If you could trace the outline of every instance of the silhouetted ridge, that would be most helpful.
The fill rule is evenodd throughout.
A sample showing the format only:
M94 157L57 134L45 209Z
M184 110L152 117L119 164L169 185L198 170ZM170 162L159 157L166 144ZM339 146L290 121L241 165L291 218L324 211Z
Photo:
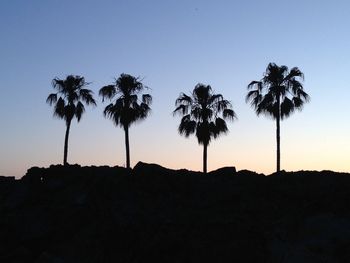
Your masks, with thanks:
M15 180L15 177L13 176L1 176L0 174L0 182L11 182Z
M350 174L321 171L281 172L277 175L265 176L245 170L235 172L233 167L225 168L206 174L184 170L173 170L154 164L139 163L132 170L120 167L94 166L87 167L54 165L48 168L32 167L21 180L0 180L0 262L26 262L30 263L51 262L146 262L158 260L165 262L283 262L320 262L320 258L329 262L348 262L350 247Z

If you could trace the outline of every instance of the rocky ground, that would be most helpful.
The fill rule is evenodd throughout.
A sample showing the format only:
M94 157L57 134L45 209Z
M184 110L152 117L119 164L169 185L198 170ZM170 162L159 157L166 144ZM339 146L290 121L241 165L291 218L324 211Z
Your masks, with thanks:
M218 262L350 262L350 175L327 171L283 173L266 176L248 171L237 171L233 168L224 168L206 175L185 170L171 170L156 165L140 163L132 170L116 167L52 166L48 168L31 168L21 180L17 180L0 177L0 262L66 263L87 262Z

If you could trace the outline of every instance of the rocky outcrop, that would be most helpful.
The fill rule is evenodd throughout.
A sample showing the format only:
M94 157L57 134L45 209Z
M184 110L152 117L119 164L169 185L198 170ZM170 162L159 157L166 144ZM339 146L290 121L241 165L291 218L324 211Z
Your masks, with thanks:
M342 262L348 262L350 247L350 176L329 171L317 172L305 171L266 176L249 171L236 171L233 167L223 168L205 175L199 172L168 169L155 164L139 163L131 170L119 167L108 167L52 166L48 168L31 168L21 180L0 180L0 262L132 262L162 261L167 262Z

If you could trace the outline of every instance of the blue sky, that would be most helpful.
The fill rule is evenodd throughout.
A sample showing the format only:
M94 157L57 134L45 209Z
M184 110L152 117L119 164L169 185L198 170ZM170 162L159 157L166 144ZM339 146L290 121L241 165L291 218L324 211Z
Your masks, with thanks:
M350 67L349 15L350 5L347 1L172 1L5 1L0 2L0 58L1 93L0 116L1 127L0 146L0 174L22 176L30 166L45 166L62 161L65 126L63 121L52 118L52 110L45 102L47 95L52 92L51 81L54 77L64 78L69 74L81 75L85 77L99 102L96 108L89 108L79 124L73 122L70 139L68 162L86 165L125 165L124 132L102 116L103 105L97 95L99 88L110 83L123 72L141 77L153 96L152 114L147 120L132 127L130 136L132 166L138 161L153 162L173 168L201 169L202 150L194 137L187 139L178 135L177 128L180 118L171 116L175 100L180 92L190 92L197 83L210 84L215 91L231 101L239 119L230 125L230 134L221 137L210 145L208 155L208 170L224 166L234 165L239 169L248 169L268 173L275 170L275 122L267 118L256 116L253 110L245 103L246 86L252 80L260 79L269 61L290 67L298 66L305 74L304 88L311 95L311 101L301 113L297 112L282 123L282 168L289 170L313 169L318 170L326 169L350 172L349 113L348 99L350 94L347 77Z

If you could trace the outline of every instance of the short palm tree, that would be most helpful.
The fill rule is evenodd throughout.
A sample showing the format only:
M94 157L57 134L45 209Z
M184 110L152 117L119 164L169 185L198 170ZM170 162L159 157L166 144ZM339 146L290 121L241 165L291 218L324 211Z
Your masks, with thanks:
M129 127L135 122L145 119L150 114L150 105L152 101L152 96L148 94L139 94L147 87L141 83L139 78L126 74L121 74L119 78L111 85L105 86L100 89L99 94L102 98L103 102L106 98L113 102L104 108L104 114L106 118L110 118L114 123L114 124L123 128L125 133L126 159L126 167L130 169L130 158L129 135ZM137 96L141 95L141 99Z
M69 75L65 79L61 79L57 78L53 79L52 84L53 88L57 90L57 92L53 93L48 96L46 101L50 106L54 105L54 116L64 120L66 124L66 129L64 145L64 153L63 164L67 166L68 141L71 123L74 117L76 118L78 122L80 121L85 109L83 102L89 105L97 105L93 97L93 92L90 90L85 88L88 84L83 77L79 76Z
M231 103L227 100L225 100L221 94L213 94L212 88L209 85L197 84L194 89L191 96L181 93L175 103L176 108L172 114L179 114L183 116L180 123L178 130L180 134L186 137L195 133L199 144L203 145L203 172L207 173L207 149L212 138L216 138L221 134L229 132L225 119L232 120L236 119L236 115L232 108Z
M287 66L279 66L274 63L269 63L263 78L259 81L252 81L248 86L249 91L246 97L246 101L249 102L254 109L257 115L264 114L270 116L276 120L277 161L277 172L280 172L280 121L288 117L296 110L301 110L305 102L309 101L309 95L303 90L303 86L301 82L304 78L304 75L296 66L289 71Z

